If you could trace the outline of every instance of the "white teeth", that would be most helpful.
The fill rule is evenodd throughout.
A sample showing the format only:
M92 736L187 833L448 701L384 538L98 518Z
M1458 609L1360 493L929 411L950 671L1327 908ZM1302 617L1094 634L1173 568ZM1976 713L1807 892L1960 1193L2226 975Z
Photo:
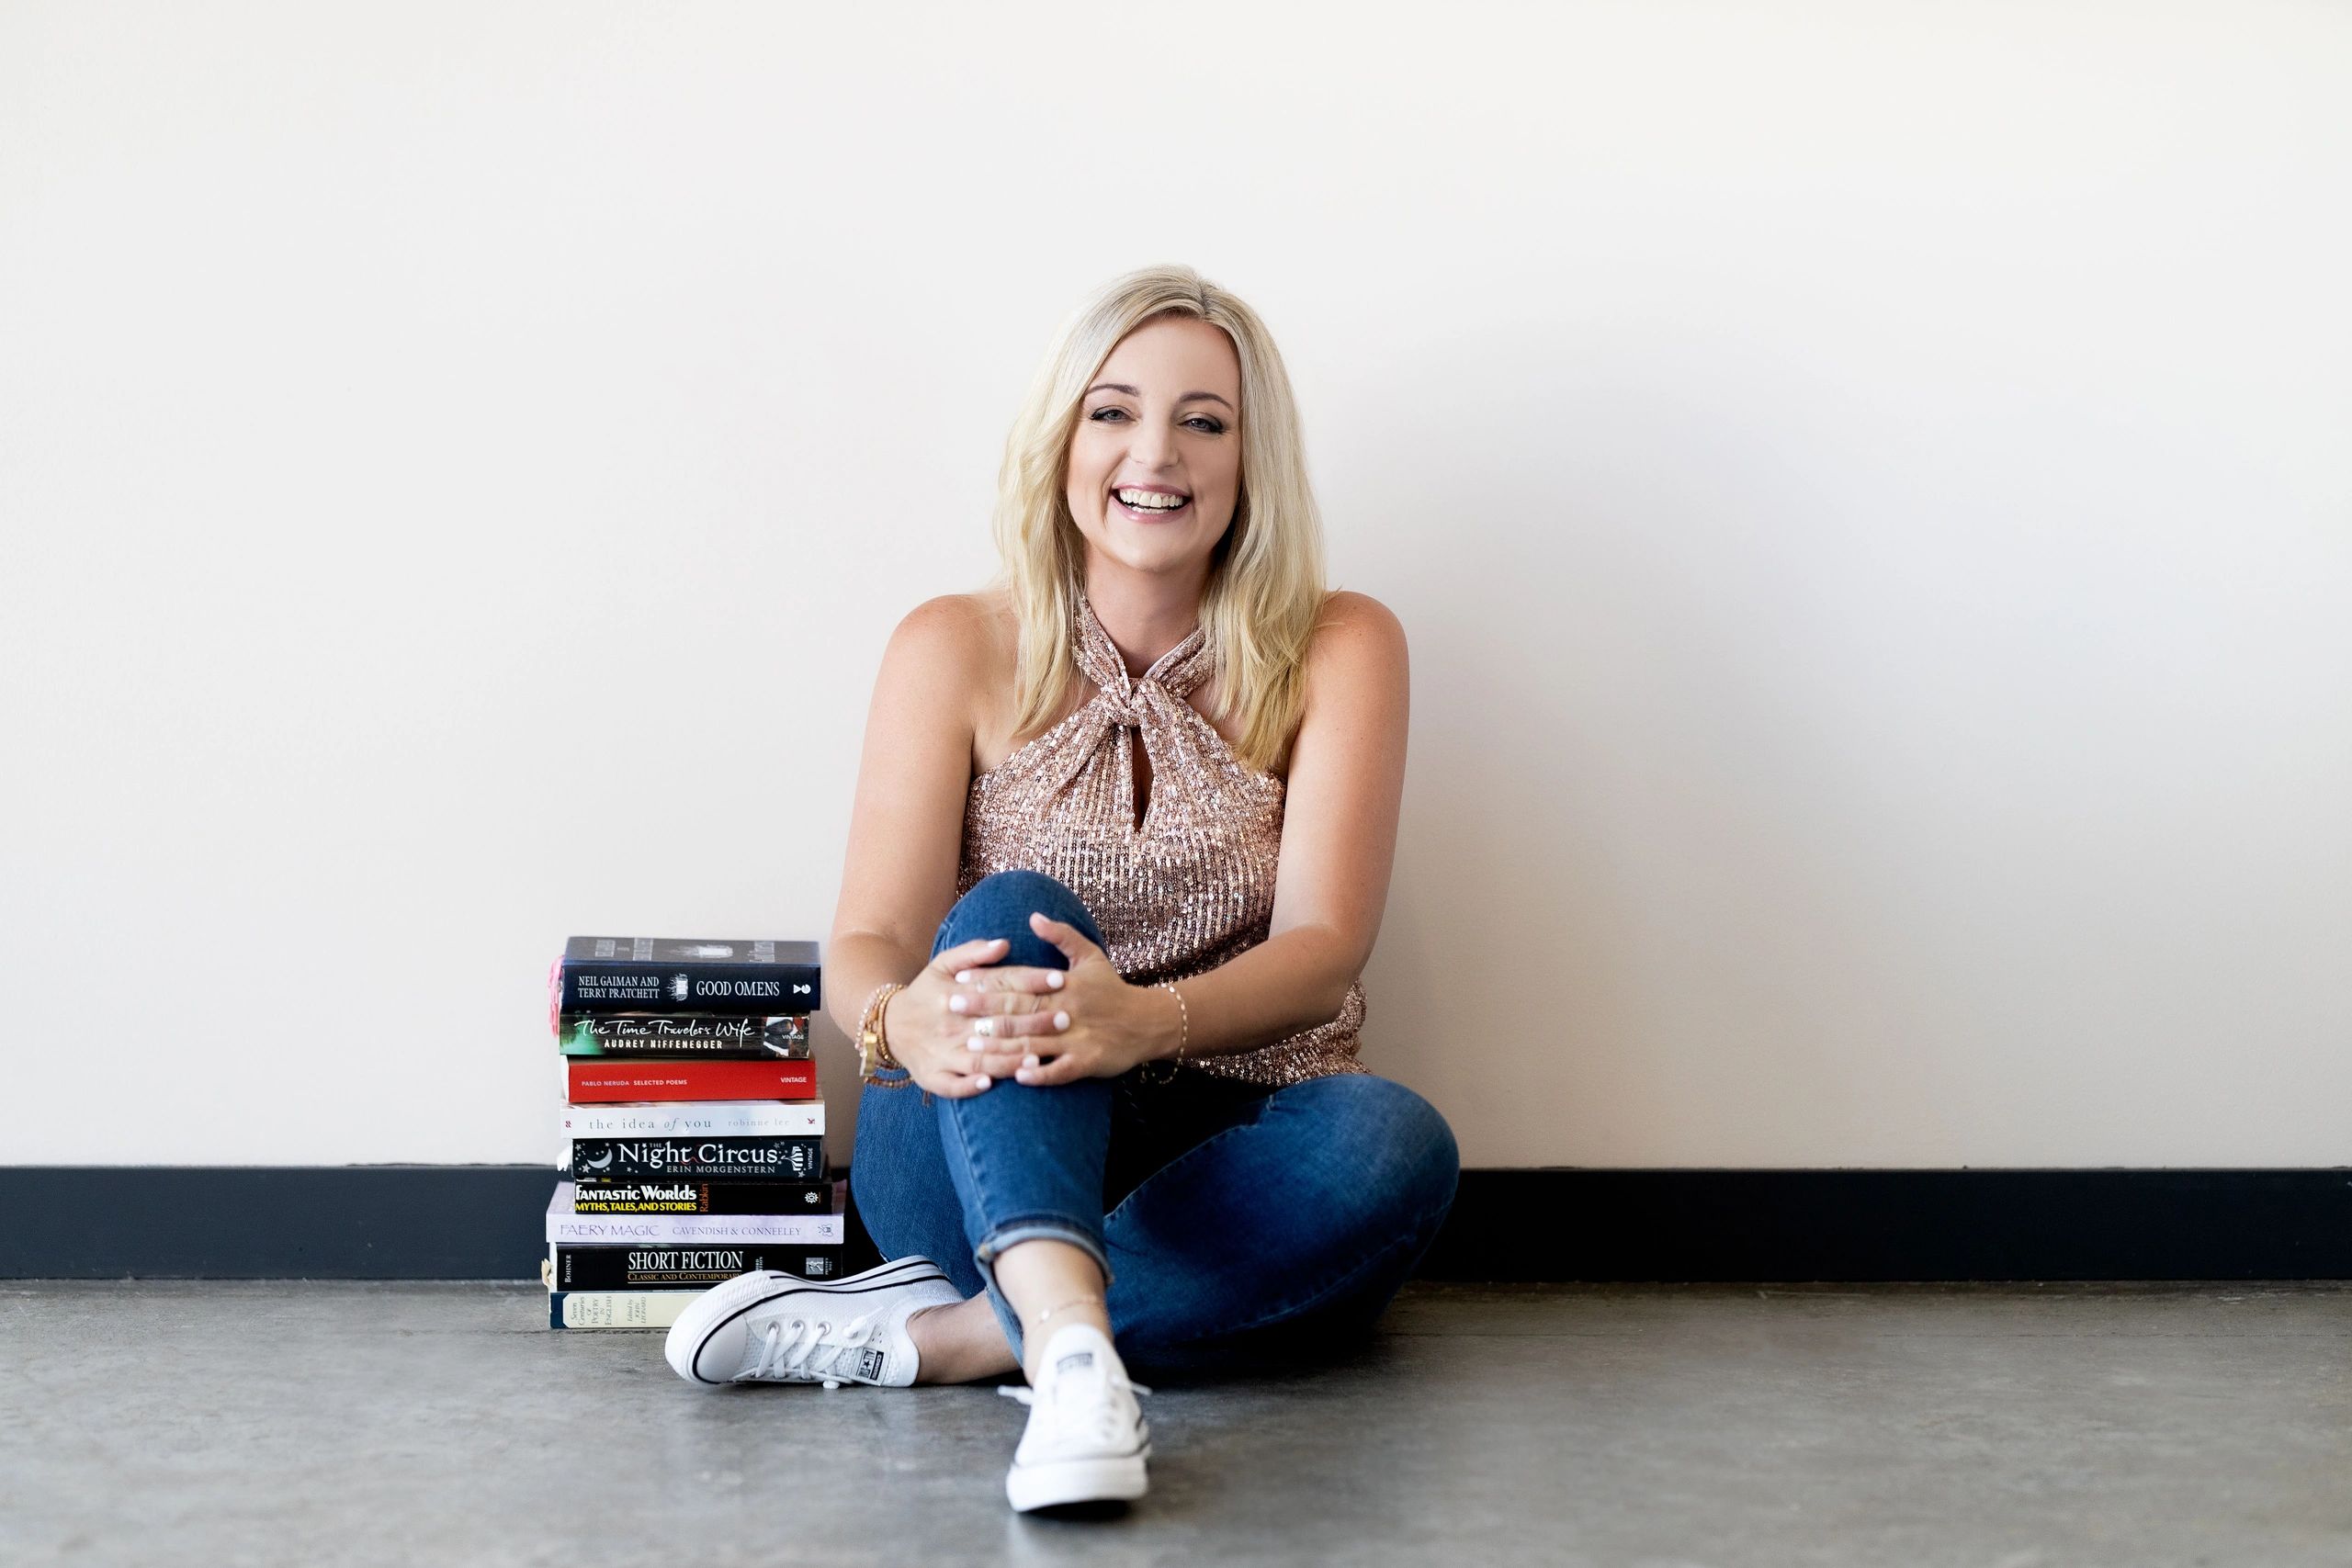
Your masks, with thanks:
M1171 510L1182 505L1188 498L1131 490L1114 491L1114 495L1123 502L1138 510Z

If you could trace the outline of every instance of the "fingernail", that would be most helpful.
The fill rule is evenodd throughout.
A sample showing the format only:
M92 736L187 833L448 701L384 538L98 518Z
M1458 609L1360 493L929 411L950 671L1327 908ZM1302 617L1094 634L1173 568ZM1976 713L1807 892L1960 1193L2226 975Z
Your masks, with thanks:
M991 1081L988 1077L983 1075L977 1077L976 1082L978 1089L984 1090L990 1086Z
M1047 976L1047 984L1050 988L1058 989L1063 987L1066 983L1066 976L1063 972L1057 970L1049 970Z
M1023 1066L1029 1067L1035 1067L1040 1066L1040 1058L1035 1055L1025 1056Z
M972 1052L979 1052L985 1049L985 1043L979 1036L973 1036L967 1039L967 1049Z
M1057 1031L1066 1031L1069 1026L1070 1019L1067 1011L1057 1012L1054 1015L1054 1023Z
M950 1010L958 1013L962 1013L967 1010L967 999L959 994L949 998L949 1004Z
M1015 1080L1024 1084L1030 1082L1031 1075L1028 1069L1023 1068L1016 1071Z
M958 971L954 976L958 984L971 984L971 971Z

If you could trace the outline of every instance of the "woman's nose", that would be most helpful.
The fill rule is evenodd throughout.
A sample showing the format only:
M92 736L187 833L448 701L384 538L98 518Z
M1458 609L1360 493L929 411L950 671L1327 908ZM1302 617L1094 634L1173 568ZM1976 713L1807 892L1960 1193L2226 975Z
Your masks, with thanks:
M1148 423L1137 423L1131 444L1131 452L1138 465L1155 469L1166 466L1173 455L1175 448L1172 433L1164 426Z

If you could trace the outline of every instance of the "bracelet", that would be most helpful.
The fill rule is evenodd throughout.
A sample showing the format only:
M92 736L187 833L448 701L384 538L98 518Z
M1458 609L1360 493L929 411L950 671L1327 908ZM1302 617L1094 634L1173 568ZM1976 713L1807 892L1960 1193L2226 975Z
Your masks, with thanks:
M861 1014L856 1039L863 1080L885 1088L906 1087L913 1082L910 1075L895 1078L882 1078L876 1076L882 1070L906 1071L890 1052L883 1021L889 997L907 987L903 983L885 982L871 995Z
M1178 1000L1180 1014L1180 1034L1178 1049L1173 1062L1166 1066L1165 1074L1153 1081L1163 1084L1174 1081L1182 1066L1188 1043L1189 1029L1189 1010L1184 998L1173 982L1160 982L1154 987L1165 990Z
M1073 1307L1088 1305L1106 1306L1104 1298L1099 1296L1077 1298L1057 1303L1035 1315L1035 1325L1041 1328L1050 1316Z

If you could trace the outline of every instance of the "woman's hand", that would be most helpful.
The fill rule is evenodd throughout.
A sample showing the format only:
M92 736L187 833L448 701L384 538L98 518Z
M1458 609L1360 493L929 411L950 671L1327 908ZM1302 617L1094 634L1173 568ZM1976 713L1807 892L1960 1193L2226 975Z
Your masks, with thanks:
M949 1010L949 999L957 990L956 975L1001 961L1010 945L1001 938L963 943L942 951L902 989L892 994L884 1007L883 1028L891 1055L905 1067L915 1083L934 1095L961 1099L982 1092L990 1084L978 1056L964 1044L971 1032L969 1020Z
M1033 930L1069 959L1068 971L1022 966L967 966L952 976L958 985L947 993L949 1014L961 1027L959 1047L971 1063L970 1071L990 1081L1007 1077L1032 1086L1059 1085L1090 1077L1116 1077L1138 1064L1173 1053L1179 1023L1178 1003L1153 987L1133 986L1121 977L1104 952L1074 927L1035 912L1030 918Z

